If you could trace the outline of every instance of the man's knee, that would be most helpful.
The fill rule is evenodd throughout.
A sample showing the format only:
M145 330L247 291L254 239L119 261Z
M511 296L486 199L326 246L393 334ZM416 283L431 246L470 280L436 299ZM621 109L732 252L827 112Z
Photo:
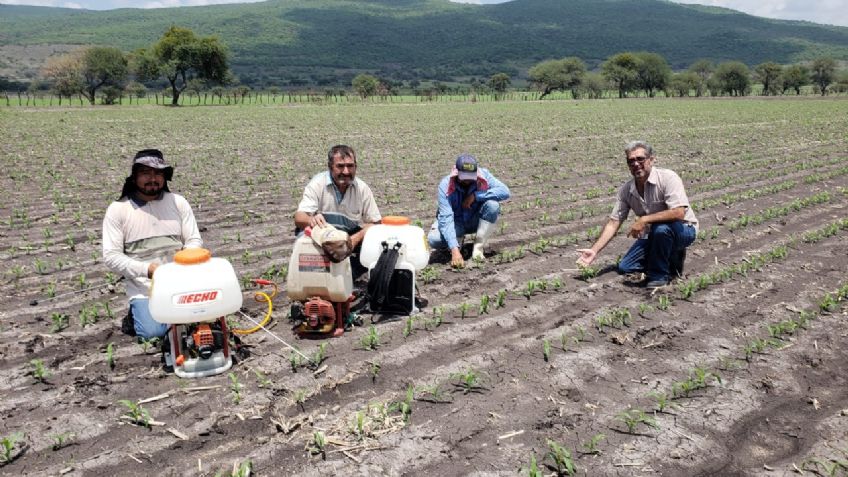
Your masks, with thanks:
M447 244L443 239L440 232L439 233L438 227L430 231L428 235L428 242L431 249L442 249L447 248Z
M671 225L667 223L661 223L657 224L653 224L651 227L651 235L656 236L672 236L674 233L673 229Z
M500 213L501 207L499 202L494 200L488 200L483 203L480 209L480 218L489 222L494 223L497 219Z
M169 325L155 321L150 314L147 299L131 300L130 307L132 313L134 326L137 337L143 339L160 338L164 336L167 332Z

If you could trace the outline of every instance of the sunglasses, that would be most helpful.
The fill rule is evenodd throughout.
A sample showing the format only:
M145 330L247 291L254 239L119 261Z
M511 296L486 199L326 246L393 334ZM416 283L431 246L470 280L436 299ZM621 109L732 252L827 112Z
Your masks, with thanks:
M627 164L630 165L641 164L645 162L646 160L650 159L650 157L642 156L635 156L637 157L632 157L627 159Z

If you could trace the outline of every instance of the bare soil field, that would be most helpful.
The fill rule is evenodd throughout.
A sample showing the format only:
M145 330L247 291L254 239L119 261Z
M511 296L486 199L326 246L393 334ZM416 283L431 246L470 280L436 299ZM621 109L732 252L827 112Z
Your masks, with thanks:
M315 475L474 475L723 476L848 475L848 208L848 100L633 100L574 102L260 107L0 108L4 200L0 204L0 415L0 475L248 475ZM105 268L100 257L100 227L105 208L118 196L135 150L158 146L177 167L171 188L192 203L207 249L230 260L243 280L261 276L278 281L284 292L286 267L294 240L292 216L307 179L324 168L327 148L347 142L359 152L359 176L372 186L383 215L407 215L427 229L435 218L435 187L460 152L469 152L512 188L487 260L456 271L437 253L417 280L429 304L411 319L362 315L366 324L327 342L326 355L318 372L292 360L292 352L262 331L243 338L251 353L228 373L193 381L163 371L159 351L119 332L127 304L122 282ZM699 237L689 250L684 278L653 294L624 280L613 268L632 241L619 235L601 255L597 277L580 276L575 249L589 245L612 208L615 191L629 177L621 149L633 138L654 143L661 167L672 168L683 178L700 223ZM297 340L290 330L285 292L275 300L273 333L311 355L322 342ZM246 285L245 303L253 317L263 313ZM380 339L373 350L362 345L372 323Z

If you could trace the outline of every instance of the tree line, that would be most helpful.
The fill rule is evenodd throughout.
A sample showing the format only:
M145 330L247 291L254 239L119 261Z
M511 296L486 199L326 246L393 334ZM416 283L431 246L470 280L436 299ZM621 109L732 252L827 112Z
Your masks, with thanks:
M620 99L643 91L649 98L661 91L667 96L718 96L722 95L743 96L751 94L753 83L762 83L762 95L777 95L793 91L799 95L803 86L812 85L820 95L827 95L835 84L837 92L848 91L848 71L838 72L836 60L829 57L819 57L808 65L796 64L783 66L773 62L762 63L751 69L742 62L730 61L716 64L708 60L695 61L687 70L675 73L660 54L648 52L621 52L610 56L600 66L600 72L588 71L585 63L577 57L543 61L530 68L527 76L542 92L542 97L554 91L569 91L574 98L598 98L607 89L616 90Z
M820 95L848 91L848 71L839 71L834 58L820 57L807 64L780 65L774 62L765 62L750 68L742 62L729 61L716 64L708 60L698 60L684 71L673 72L665 58L656 52L618 52L607 58L592 72L579 57L545 60L527 70L527 80L540 92L539 100L556 91L568 92L572 98L602 98L612 90L621 98L643 93L650 98L662 93L666 96L742 96L751 94L754 84L760 84L762 95L801 94L801 89L811 84ZM229 69L229 54L225 45L215 37L200 37L188 28L172 26L151 46L127 54L115 47L95 46L50 59L42 70L43 80L59 98L77 95L93 104L99 96L103 104L113 104L125 95L143 97L147 91L146 83L166 84L172 105L179 105L182 93L196 94L206 92L221 98L225 93L223 86L234 85L233 98L244 98L251 89L241 85ZM485 80L471 79L470 88L453 88L441 82L434 82L432 87L419 89L420 81L411 79L409 85L417 95L431 96L459 92L504 94L512 87L512 77L502 71ZM349 85L360 98L395 96L404 84L363 73L354 77Z

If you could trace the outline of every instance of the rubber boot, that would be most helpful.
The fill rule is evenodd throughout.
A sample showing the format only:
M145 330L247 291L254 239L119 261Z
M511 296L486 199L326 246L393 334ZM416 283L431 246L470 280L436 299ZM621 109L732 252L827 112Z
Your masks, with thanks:
M495 228L494 224L490 222L481 219L479 221L472 252L472 260L485 260L484 252L484 248L490 236L493 232Z

